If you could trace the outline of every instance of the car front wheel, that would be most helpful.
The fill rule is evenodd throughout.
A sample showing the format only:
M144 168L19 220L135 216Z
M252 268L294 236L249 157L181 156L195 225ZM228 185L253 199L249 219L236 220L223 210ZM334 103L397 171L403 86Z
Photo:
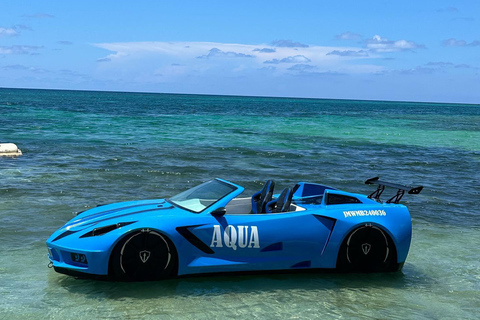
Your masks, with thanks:
M172 245L164 236L157 232L148 229L135 232L125 237L118 243L113 251L111 258L111 266L115 278L121 280L136 281L157 280L167 278L172 275L176 258L175 250Z

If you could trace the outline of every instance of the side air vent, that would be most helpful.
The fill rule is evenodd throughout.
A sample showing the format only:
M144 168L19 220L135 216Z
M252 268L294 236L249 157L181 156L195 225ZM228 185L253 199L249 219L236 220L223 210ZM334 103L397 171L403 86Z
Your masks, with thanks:
M354 204L358 203L361 204L362 202L358 199L354 197L345 195L328 193L327 199L326 200L326 204L329 205L348 204Z
M202 225L190 225L192 226L177 227L176 229L179 234L180 234L188 241L197 248L205 253L209 254L213 254L214 252L208 245L203 242L190 231L189 228L193 229L197 227L204 226Z

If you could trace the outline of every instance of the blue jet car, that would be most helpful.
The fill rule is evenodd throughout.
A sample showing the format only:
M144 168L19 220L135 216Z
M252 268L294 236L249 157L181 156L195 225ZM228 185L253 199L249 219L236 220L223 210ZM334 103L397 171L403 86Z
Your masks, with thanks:
M343 191L316 183L301 182L274 195L274 180L267 181L262 190L249 197L240 197L245 188L220 178L211 180L167 199L130 201L99 206L80 213L51 235L47 242L49 257L55 271L77 277L96 276L106 276L110 279L142 281L197 274L285 270L328 269L358 272L379 272L400 270L405 262L410 246L412 230L411 218L408 209L399 202L405 192L418 195L423 187L413 188L381 181L376 177L364 183L378 185L376 190L368 196ZM383 202L379 199L386 186L397 188L397 193L387 201Z

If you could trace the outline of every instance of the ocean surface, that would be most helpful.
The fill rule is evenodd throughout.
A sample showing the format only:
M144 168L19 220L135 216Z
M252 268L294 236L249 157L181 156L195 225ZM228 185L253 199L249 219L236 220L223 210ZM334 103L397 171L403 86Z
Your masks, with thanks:
M480 308L480 105L214 96L0 89L0 143L15 142L25 155L17 158L0 157L0 313L3 319L212 319L227 318L250 319L479 319ZM420 195L404 197L413 219L413 237L410 252L403 270L392 274L346 274L324 273L223 276L179 279L147 283L122 283L75 279L49 270L45 242L50 234L80 211L101 204L129 200L167 197L214 177L220 177L245 186L247 195L259 190L266 179L275 179L278 189L303 181L319 182L353 192L368 193L374 190L362 182L374 176L400 183L426 187Z

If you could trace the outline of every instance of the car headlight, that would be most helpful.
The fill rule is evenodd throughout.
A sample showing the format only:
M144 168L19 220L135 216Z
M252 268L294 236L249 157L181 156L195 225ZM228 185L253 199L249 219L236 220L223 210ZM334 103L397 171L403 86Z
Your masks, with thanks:
M70 257L72 261L72 262L81 264L88 265L88 262L85 254L77 253L70 253Z

